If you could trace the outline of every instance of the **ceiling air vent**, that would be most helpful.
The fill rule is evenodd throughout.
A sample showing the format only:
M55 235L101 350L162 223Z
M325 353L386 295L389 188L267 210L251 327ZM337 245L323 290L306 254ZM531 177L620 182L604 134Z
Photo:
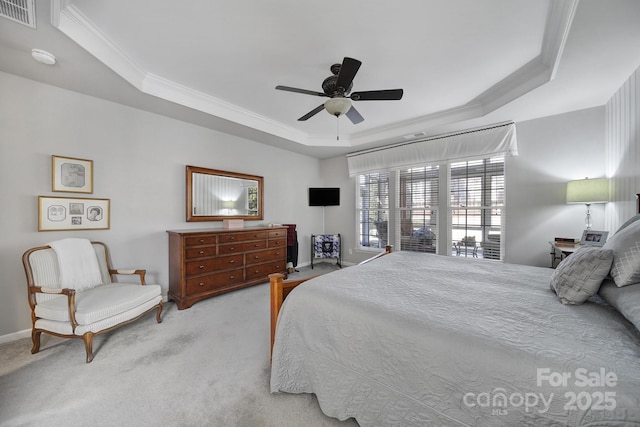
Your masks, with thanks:
M35 0L0 0L0 16L7 18L11 20L25 25L35 29L36 28L35 13Z

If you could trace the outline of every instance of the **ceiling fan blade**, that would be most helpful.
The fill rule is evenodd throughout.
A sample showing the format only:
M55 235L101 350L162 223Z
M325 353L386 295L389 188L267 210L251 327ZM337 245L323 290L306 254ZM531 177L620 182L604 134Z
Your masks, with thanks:
M305 121L310 118L312 117L321 111L324 110L324 104L321 104L321 105L317 107L313 110L303 116L298 119L298 121Z
M388 90L378 90L370 91L356 92L352 93L349 97L354 101L377 100L398 100L402 99L403 93L403 89L392 89Z
M357 124L363 121L364 121L364 119L360 114L355 108L355 107L351 106L351 107L346 113L346 115L350 120L353 124Z
M346 57L343 60L338 77L336 83L336 88L343 88L345 92L348 90L351 85L353 80L361 65L361 61L352 58Z
M288 91L292 92L317 96L328 97L325 93L314 91L285 86L279 85L275 87L278 90Z

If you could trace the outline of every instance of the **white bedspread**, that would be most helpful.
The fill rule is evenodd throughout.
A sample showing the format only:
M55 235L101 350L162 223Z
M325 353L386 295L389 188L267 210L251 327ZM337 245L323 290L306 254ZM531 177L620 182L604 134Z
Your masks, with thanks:
M315 278L296 288L285 300L278 323L272 365L271 392L315 393L324 413L340 419L355 418L361 426L558 425L640 425L640 333L610 306L591 301L579 306L563 306L549 287L550 269L399 251L362 266L356 266Z

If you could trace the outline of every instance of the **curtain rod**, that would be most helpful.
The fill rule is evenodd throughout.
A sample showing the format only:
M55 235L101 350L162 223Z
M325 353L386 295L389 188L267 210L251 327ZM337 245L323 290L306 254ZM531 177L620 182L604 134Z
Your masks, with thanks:
M473 129L434 136L427 138L413 141L403 142L381 147L368 149L349 153L345 156L350 157L360 155L373 152L382 151L393 148L418 143L442 139L483 131L490 130L515 124L515 123L511 121L500 124L492 125L492 126Z

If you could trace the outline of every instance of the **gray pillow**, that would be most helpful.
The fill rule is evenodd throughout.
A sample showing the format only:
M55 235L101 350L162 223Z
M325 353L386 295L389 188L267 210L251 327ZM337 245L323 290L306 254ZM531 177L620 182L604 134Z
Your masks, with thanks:
M619 229L604 245L603 248L613 250L614 258L610 274L615 282L616 286L621 287L640 282L640 221L635 221Z
M625 228L635 222L639 220L640 220L640 214L636 214L636 215L632 217L628 220L622 225L619 228L616 232L617 233L618 233Z
M581 247L576 251L565 259L558 265L551 278L550 286L556 293L563 304L581 304L593 295L597 293L602 282L609 273L613 259L613 251L597 247Z
M598 293L606 301L615 308L640 331L640 283L618 288L612 280L605 280L602 285Z

